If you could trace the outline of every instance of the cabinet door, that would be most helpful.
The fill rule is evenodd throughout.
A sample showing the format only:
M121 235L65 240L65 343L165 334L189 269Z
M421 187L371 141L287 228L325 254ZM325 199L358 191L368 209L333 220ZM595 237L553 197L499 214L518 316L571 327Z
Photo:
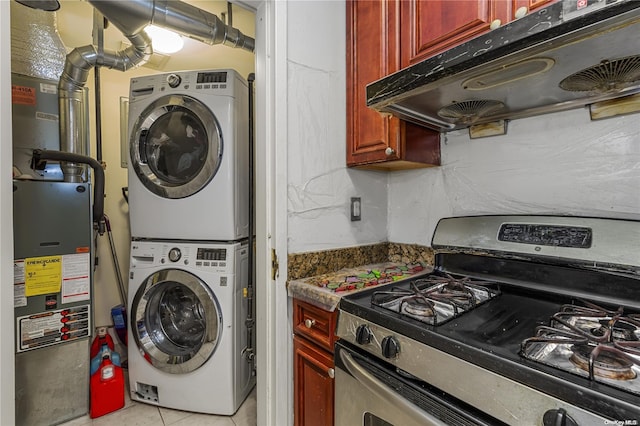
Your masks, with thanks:
M332 426L334 422L334 364L332 354L322 349L316 345L299 336L294 336L294 426Z
M400 120L394 117L383 115L367 107L366 102L366 85L400 69L400 48L399 44L400 18L400 0L365 1L347 0L347 165L375 169L387 170L426 167L440 164L439 133Z
M354 165L385 160L387 147L398 153L400 137L399 119L381 115L376 111L368 108L366 104L366 85L398 70L400 61L398 30L399 26L399 3L395 1L367 1L347 0L347 165Z
M402 67L406 67L471 39L489 30L491 22L500 18L502 25L510 20L512 3L507 0L403 0L401 4L401 25Z

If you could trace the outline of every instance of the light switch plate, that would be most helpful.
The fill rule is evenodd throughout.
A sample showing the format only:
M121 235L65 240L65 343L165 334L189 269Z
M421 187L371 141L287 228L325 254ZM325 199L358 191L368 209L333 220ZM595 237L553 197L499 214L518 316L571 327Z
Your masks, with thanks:
M360 221L361 219L361 198L359 197L353 197L351 198L350 209L350 213L351 221Z

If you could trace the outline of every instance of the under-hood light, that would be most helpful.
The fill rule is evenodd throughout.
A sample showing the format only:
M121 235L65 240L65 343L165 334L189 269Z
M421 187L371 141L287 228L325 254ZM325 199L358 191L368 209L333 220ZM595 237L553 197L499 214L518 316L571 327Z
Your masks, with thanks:
M180 35L172 31L152 25L149 25L144 29L152 40L153 51L167 54L171 54L180 51L184 45L184 40Z

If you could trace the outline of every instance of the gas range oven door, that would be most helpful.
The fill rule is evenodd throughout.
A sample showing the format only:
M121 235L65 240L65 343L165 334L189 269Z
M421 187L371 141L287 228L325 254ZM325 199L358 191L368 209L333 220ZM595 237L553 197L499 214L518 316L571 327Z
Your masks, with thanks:
M445 426L449 425L466 426L496 426L504 424L477 411L460 401L454 399L405 373L396 371L388 364L360 351L347 343L340 341L335 345L335 426Z

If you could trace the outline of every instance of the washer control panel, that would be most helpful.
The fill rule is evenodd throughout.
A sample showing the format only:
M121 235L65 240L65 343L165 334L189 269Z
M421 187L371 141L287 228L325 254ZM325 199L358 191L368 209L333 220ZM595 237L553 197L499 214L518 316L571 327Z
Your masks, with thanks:
M135 269L158 266L159 265L188 267L205 271L218 272L233 272L234 264L234 257L236 250L234 246L215 245L203 246L196 244L182 244L174 242L169 242L157 244L145 242L133 242L131 248L131 270Z

